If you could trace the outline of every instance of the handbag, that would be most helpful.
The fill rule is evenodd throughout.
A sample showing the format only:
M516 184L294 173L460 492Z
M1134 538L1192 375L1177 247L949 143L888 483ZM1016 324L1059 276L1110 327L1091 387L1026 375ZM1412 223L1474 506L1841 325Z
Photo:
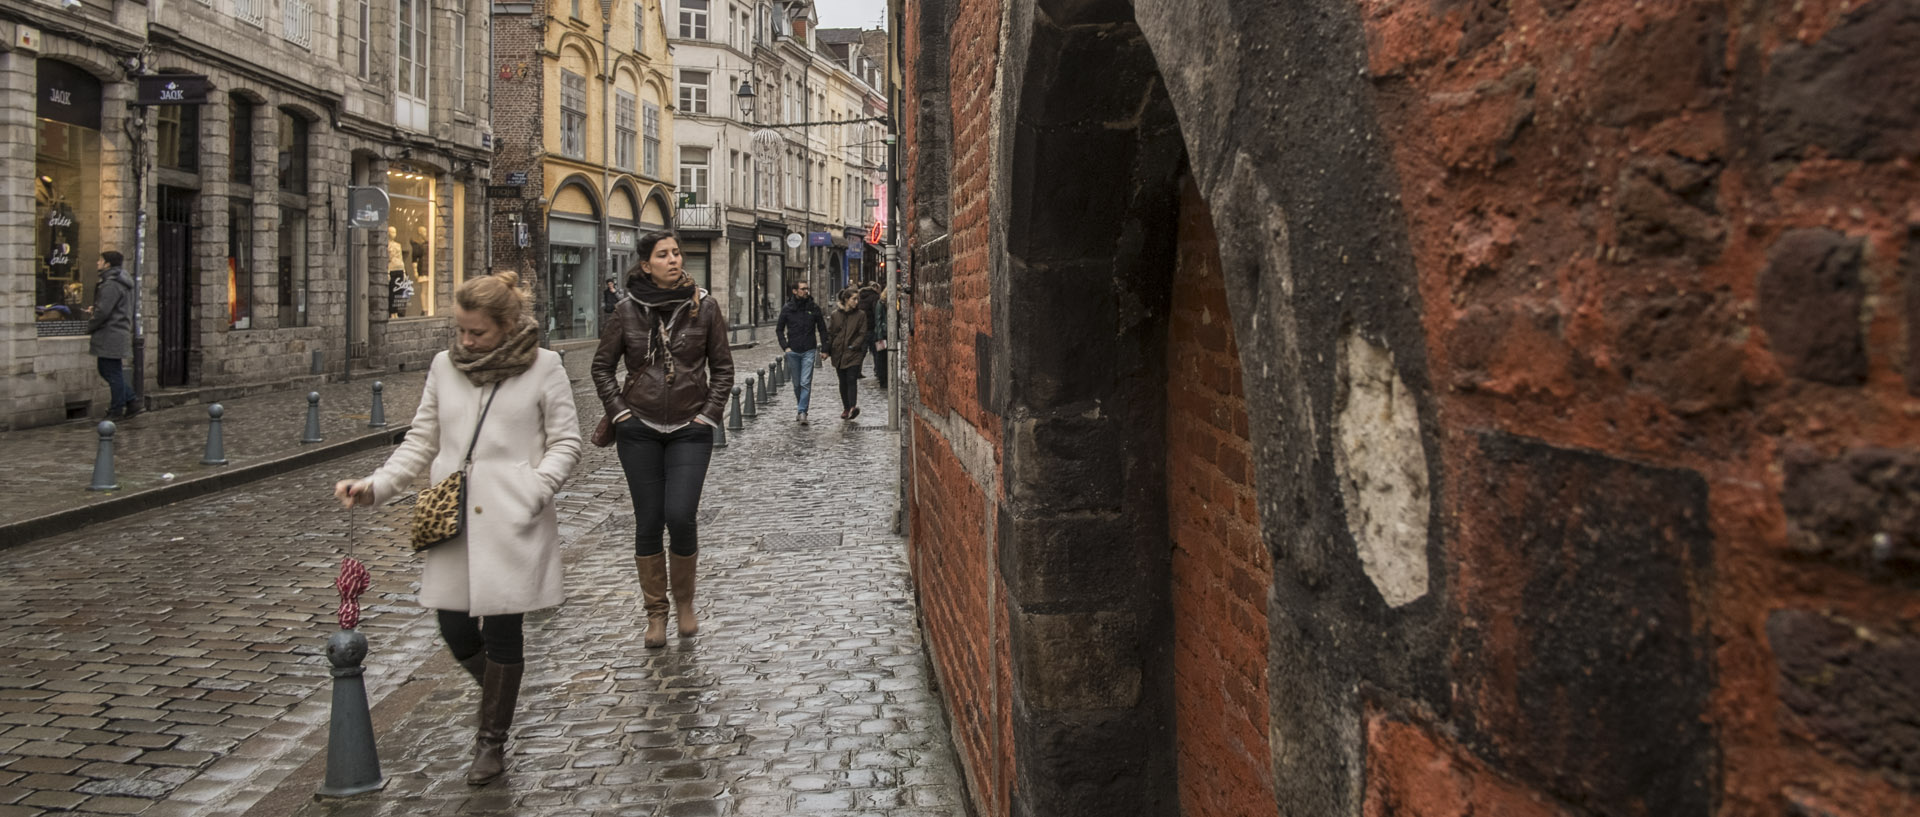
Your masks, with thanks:
M482 425L500 386L496 384L483 409L461 468L418 494L410 530L410 542L414 552L421 552L459 536L465 530L468 480L472 462L472 456Z
M591 441L594 446L604 448L614 443L614 435L609 416L603 415L592 432Z

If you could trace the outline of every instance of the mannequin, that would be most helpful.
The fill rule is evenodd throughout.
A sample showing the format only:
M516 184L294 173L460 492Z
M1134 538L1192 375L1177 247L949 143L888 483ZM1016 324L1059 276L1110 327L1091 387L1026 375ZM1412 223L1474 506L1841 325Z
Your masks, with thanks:
M398 227L389 225L388 255L390 310L390 317L401 317L405 315L412 292L413 286L406 273L405 249L399 239Z
M413 230L412 241L409 248L411 253L409 257L416 277L424 279L431 275L428 266L428 241L427 231L424 226L415 226Z

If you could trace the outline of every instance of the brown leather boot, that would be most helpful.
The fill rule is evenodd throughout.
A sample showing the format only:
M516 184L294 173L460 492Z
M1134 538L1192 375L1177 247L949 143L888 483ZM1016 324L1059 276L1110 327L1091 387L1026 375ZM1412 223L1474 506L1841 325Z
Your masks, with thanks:
M503 664L486 661L474 757L467 779L469 785L485 785L500 777L504 771L504 750L513 717L525 663Z
M458 660L457 663L471 675L477 686L484 688L484 677L487 660L484 651L467 658Z
M648 648L660 648L666 644L666 625L668 614L668 565L665 551L651 556L636 556L635 561L641 587L643 606L647 621L644 645Z
M670 571L669 576L678 635L683 638L697 635L698 627L694 606L697 554L684 556L676 554L670 556Z

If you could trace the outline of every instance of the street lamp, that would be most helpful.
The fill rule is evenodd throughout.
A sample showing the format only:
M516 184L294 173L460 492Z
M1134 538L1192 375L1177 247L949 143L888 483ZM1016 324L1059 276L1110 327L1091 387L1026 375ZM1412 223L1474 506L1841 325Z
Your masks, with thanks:
M756 95L749 81L743 81L736 94L736 101L743 118L751 119L753 114Z

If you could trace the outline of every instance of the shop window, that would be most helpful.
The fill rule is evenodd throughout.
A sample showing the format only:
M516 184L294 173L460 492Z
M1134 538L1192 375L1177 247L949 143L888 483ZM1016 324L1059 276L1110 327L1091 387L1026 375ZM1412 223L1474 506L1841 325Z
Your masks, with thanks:
M231 181L236 185L252 186L254 146L253 141L256 104L244 98L236 95L229 97L232 103L229 128L230 144L230 167Z
M32 230L35 246L33 258L35 331L38 336L84 335L97 277L94 262L103 249L125 249L100 246L101 140L100 136L101 84L79 67L53 60L37 59L38 87L34 176L35 211Z
M156 164L160 167L189 172L197 171L197 146L199 127L199 107L195 105L156 105Z
M708 32L708 17L709 5L708 0L680 0L679 35L681 39L706 40Z
M635 96L625 91L616 91L616 134L615 138L616 160L616 167L630 171L634 170L636 130Z
M393 318L421 317L435 314L436 224L437 185L435 176L428 170L397 162L388 169L388 187L391 203L388 232L388 272L389 316Z
M578 218L591 218L590 214L581 213L575 218L554 217L548 223L550 245L548 317L546 328L551 339L559 340L591 337L595 334L601 286L597 276L598 224Z
M562 69L561 75L561 155L576 159L585 159L586 104L585 76Z
M705 115L708 111L708 100L710 73L706 71L683 70L680 75L679 98L679 110L684 113Z
M252 273L253 242L252 223L252 202L244 197L230 200L227 242L227 303L229 314L229 328L239 330L252 329Z
M308 122L284 109L278 112L278 154L277 168L280 191L305 195L308 189Z
M305 209L282 206L279 213L280 217L278 240L278 292L279 326L283 328L307 326L309 318L308 303L307 224Z

